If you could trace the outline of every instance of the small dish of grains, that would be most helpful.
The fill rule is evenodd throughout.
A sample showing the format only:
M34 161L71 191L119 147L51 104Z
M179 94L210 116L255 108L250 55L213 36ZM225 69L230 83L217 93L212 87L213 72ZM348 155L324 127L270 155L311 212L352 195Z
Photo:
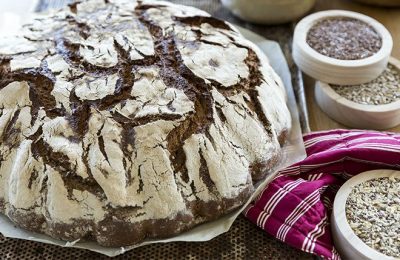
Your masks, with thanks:
M334 243L336 248L343 259L376 259L383 260L400 258L400 172L391 170L373 170L356 175L347 181L339 190L335 198L331 220Z
M332 84L343 85L350 85L366 83L376 78L383 72L387 65L393 46L393 41L390 33L383 25L371 17L355 12L339 10L332 10L314 13L302 19L296 26L293 39L293 58L298 67L304 72L315 79Z
M320 108L329 116L336 121L346 126L354 128L382 130L391 128L400 124L400 61L391 57L387 66L383 73L373 80L367 83L354 85L337 85L320 82L317 82L315 88L315 99Z

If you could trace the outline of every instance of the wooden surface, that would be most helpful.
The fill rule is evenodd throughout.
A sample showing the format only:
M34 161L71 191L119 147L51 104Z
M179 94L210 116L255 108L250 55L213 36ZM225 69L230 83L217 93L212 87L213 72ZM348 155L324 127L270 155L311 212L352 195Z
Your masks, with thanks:
M380 22L389 30L393 37L394 45L392 54L395 58L400 59L400 8L382 8L360 4L347 0L319 0L314 11L334 9L341 9L359 12L365 14L374 18ZM315 81L306 76L304 78L307 104L309 113L310 126L312 131L317 131L338 128L348 128L331 119L323 112L320 109L316 103L314 97L314 87ZM393 131L400 132L400 126L388 130Z

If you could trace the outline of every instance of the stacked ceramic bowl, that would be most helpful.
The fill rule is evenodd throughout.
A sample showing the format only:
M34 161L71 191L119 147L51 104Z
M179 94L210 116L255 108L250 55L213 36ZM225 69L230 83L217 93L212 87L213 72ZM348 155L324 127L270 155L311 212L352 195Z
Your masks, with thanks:
M333 10L315 13L306 17L298 23L295 30L293 42L293 57L296 63L302 71L317 80L315 93L317 102L323 111L335 120L350 127L368 129L387 129L400 124L400 62L390 57L393 45L392 37L384 26L372 18L358 13L339 10Z

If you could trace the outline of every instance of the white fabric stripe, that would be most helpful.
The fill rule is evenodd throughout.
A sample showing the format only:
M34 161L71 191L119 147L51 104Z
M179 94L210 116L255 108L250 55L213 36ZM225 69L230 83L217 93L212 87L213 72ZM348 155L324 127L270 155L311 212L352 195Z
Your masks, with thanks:
M366 146L376 147L380 148L378 147L383 147L390 148L396 150L400 150L399 146L394 144L380 143L359 143L361 144L357 144L351 147L357 147L365 145Z
M265 214L260 223L261 227L265 227L264 226L271 213L281 199L292 190L302 183L306 181L299 179L294 182L288 183L285 188L285 189L282 188L281 187L277 194L276 192L274 195L280 195L275 197L273 196L269 202L265 205L264 210ZM268 204L271 202L271 203L269 206Z
M311 243L312 239L314 235L314 233L317 233L319 229L322 224L327 218L325 215L324 218L316 225L312 231L307 234L303 243L301 250L308 252L309 251L306 251Z
M298 173L294 175L298 175L307 171L320 167L327 165L336 163L341 162L345 160L350 160L356 162L361 162L371 164L376 164L388 166L392 166L393 168L393 164L389 164L381 162L374 162L346 156L338 160L319 164L301 165L299 165L300 169L299 173ZM279 177L288 176L291 174L281 174L283 175L279 175Z
M318 174L314 177L316 178L313 178L313 181L320 179L323 174L322 172Z
M329 186L325 185L326 186L322 186L319 190L320 190L320 194L324 193L327 189Z
M317 144L318 143L326 141L335 140L339 138L345 138L358 135L360 134L360 132L356 132L354 133L340 134L336 134L326 135L310 139L305 142L305 147L308 148Z
M302 202L306 202L303 207L303 208L298 211L295 215L296 215L292 220L290 223L286 224L283 228L282 241L285 241L286 236L290 229L293 224L306 212L319 201L319 197L318 195L322 194L327 188L329 186L324 186L319 189L315 190L317 191L316 196L313 197L311 201L307 198ZM285 225L286 221L286 219L284 223Z
M263 211L260 211L260 213L257 218L256 222L259 227L263 227L261 226L260 225L261 221L259 220L263 218Z
M292 188L294 188L305 181L301 179L298 179L293 182L289 182L284 185L283 187L279 188L278 192L276 192L266 204L263 209L265 210L263 211L270 211L270 210L278 199L287 193L287 192L292 190Z
M291 186L290 185L295 184L300 181L298 180L294 182L289 182L279 189L278 192L275 193L266 204L263 209L265 212L265 208L268 206L268 202L269 203L281 194L282 190L283 190L287 188ZM261 228L264 216L260 215L257 219L257 226L258 224ZM267 189L266 188L263 192L263 193L266 192ZM261 219L259 218L262 217Z
M376 147L378 148L383 147L392 149L396 150L400 150L399 146L398 145L382 143L359 143L361 144L356 144L353 146L351 147L358 147L362 146L361 147L365 145L366 146L370 146L375 148Z
M272 196L271 200L268 201L266 205L265 203L264 210L262 216L262 218L257 220L257 225L263 228L268 219L268 218L271 214L272 211L281 199L288 193L293 189L299 185L304 182L299 179L294 182L287 183L284 187L286 188L280 188L279 191ZM268 210L266 210L267 207L270 202L274 202L276 199L276 203L274 204L272 209L268 208ZM288 189L288 191L285 190ZM294 187L292 186L295 185Z
M345 145L347 144L342 144L334 146L333 147L326 150L323 152L329 152L334 150L338 150L342 148L350 149L357 148L371 148L375 150L383 150L384 147L391 148L395 150L399 151L398 145L385 144L381 143L362 143L358 144L352 144L351 146Z
M334 140L335 136L337 138L345 138L353 136L359 135L359 133L351 133L353 134L341 135L336 135L338 136L333 135L320 137L315 139L311 139L306 142L305 141L306 148L309 148L315 145L325 141L329 141ZM349 144L359 142L362 140L362 141L366 141L374 139L383 140L395 140L395 138L385 135L378 135L380 136L375 135L375 136L364 137L362 138L358 138L354 140L349 140L347 143ZM336 145L332 147L336 147L338 145Z
M305 172L319 167L343 161L343 159L340 159L336 161L332 161L324 163L318 164L302 165L301 164L299 173L295 174L297 175ZM279 176L287 176L291 174L289 174L283 174ZM347 158L346 156L345 158Z
M272 180L275 180L285 176L295 175L299 175L301 172L300 166L294 166L296 167L291 167L291 169L289 170L280 171L278 175Z
M316 237L317 238L322 234L320 233L324 232L324 227L328 224L327 221L327 216L324 216L324 217L317 225L316 231L311 234L310 233L309 242L307 245L305 249L306 250L309 252L313 252L312 251L315 246Z
M327 134L320 136L312 138L306 141L305 143L309 143L315 140L320 140L325 139L334 140L340 137L341 138L345 138L353 136L358 135L363 132L351 132L342 134L335 133L331 134Z
M318 200L319 189L318 189L308 195L304 200L299 203L291 213L285 220L279 228L277 233L277 237L283 241L282 235L288 226L290 228L293 223L293 221L299 214L304 213L303 209L306 209L310 202L314 200L316 197Z
M323 235L325 233L327 225L328 225L328 223L326 220L321 227L320 230L320 232L316 234L312 242L312 246L311 247L310 252L313 252L314 251L317 239Z
M317 164L315 164L305 165L300 168L303 170L308 170L306 171L321 167L322 166L323 166L334 163L342 161L344 159L338 159L340 160L333 161Z
M335 247L333 247L331 253L332 251L332 259L335 260L339 260L339 256L337 251L336 251Z
M296 167L292 167L288 169L281 171L281 174L288 174L299 171L300 167L298 166L294 166Z
M314 175L309 175L308 177L308 181L312 181L312 179L318 174L312 174Z
M260 215L260 219L257 219L257 225L262 228L265 229L265 225L266 221L268 218L270 214L266 214L265 211L261 211Z
M376 162L365 160L364 160L350 157L346 157L346 159L348 158L355 162L360 162L368 164L378 165L376 164L382 165L389 166L393 167L394 166L393 164L389 164L381 162ZM398 163L397 166L399 166Z
M339 159L339 160L327 162L325 163L316 164L304 165L302 168L301 166L302 171L307 171L312 170L316 168L334 163L342 161L344 159Z
M331 129L333 130L325 130L312 132L313 136L315 134L322 134L334 132L338 132L337 131L336 129Z
M310 240L310 238L309 238L311 234L312 234L318 230L318 224L317 224L312 231L307 234L304 239L303 242L301 249L303 251L305 251Z
M336 140L341 137L340 135L336 134L332 135L329 135L323 136L313 139L308 140L305 142L305 146L306 148L310 148L315 145L323 142L328 141Z
M292 190L298 186L302 183L306 182L305 181L301 179L299 179L294 182L291 182L285 185L281 188L280 188L278 192L274 194L264 207L264 211L265 213L262 219L258 222L257 223L260 227L264 227L265 224L268 218L271 214L271 213L281 199Z
M298 168L300 168L296 174L292 174L294 175L298 175L307 171L323 166L343 161L345 159L350 158L351 160L351 157L345 157L343 158L335 161L325 162L327 163L315 164L303 165L299 165ZM278 178L284 176L288 176L292 175L291 173L287 174L286 174L282 172L275 178Z
M309 176L308 180L310 181L314 181L319 179L323 174L324 173L319 173L317 174L313 174Z
M319 201L319 196L317 195L318 196L314 196L312 200L305 203L301 209L301 210L298 211L296 215L293 219L290 224L285 224L285 226L283 226L281 233L281 237L282 241L285 241L286 237L286 236L290 230L293 224L299 219L313 206Z
M311 181L314 181L315 177L319 175L318 174L314 174L312 178L311 177Z
M395 146L383 145L382 143L381 145L375 144L377 145L369 144L359 144L361 145L356 145L351 148L365 148L376 149L380 151L386 151L398 153L400 152L400 148L399 148Z
M324 197L323 202L327 208L331 208L332 207L332 203L330 199L326 197Z
M392 141L397 140L388 136L384 135L386 136L373 136L361 138L359 138L352 140L345 142L347 143L342 143L338 144L327 150L325 151L332 150L333 148L337 148L340 144L340 146L346 146L361 142L365 142L370 140L370 143L380 143L376 141L379 140L385 140ZM322 140L325 141L327 140Z
M322 136L312 139L308 140L304 142L306 148L308 148L317 143L322 142L320 141L332 140L336 139L341 136L337 134L333 134L335 135L328 135Z
M399 141L391 137L387 136L376 136L374 137L370 137L358 138L347 142L348 144L352 144L360 142L365 142L374 139L374 141L371 141L371 143L378 143L375 140L382 140L395 141L393 140Z
M345 145L347 144L343 144L344 143L334 146L333 147L326 150L323 152L329 152L334 150L338 150L344 148L348 149L349 148Z

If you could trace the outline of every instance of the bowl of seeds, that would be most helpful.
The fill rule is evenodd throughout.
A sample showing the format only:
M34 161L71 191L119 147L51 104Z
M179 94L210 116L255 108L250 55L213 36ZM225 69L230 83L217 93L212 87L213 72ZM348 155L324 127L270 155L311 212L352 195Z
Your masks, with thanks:
M336 121L342 124L353 128L382 130L391 128L400 124L400 61L391 57L387 66L383 73L373 80L367 83L352 85L339 85L317 82L315 88L315 99L320 108L329 116Z
M293 39L293 58L295 62L303 72L316 79L328 83L342 85L349 85L366 83L376 78L383 72L387 65L393 46L393 41L390 33L383 25L371 17L355 12L339 10L332 10L314 13L302 19L296 26Z
M400 259L400 172L391 170L374 170L359 174L347 181L339 190L335 198L332 215L331 225L335 247L344 259Z

